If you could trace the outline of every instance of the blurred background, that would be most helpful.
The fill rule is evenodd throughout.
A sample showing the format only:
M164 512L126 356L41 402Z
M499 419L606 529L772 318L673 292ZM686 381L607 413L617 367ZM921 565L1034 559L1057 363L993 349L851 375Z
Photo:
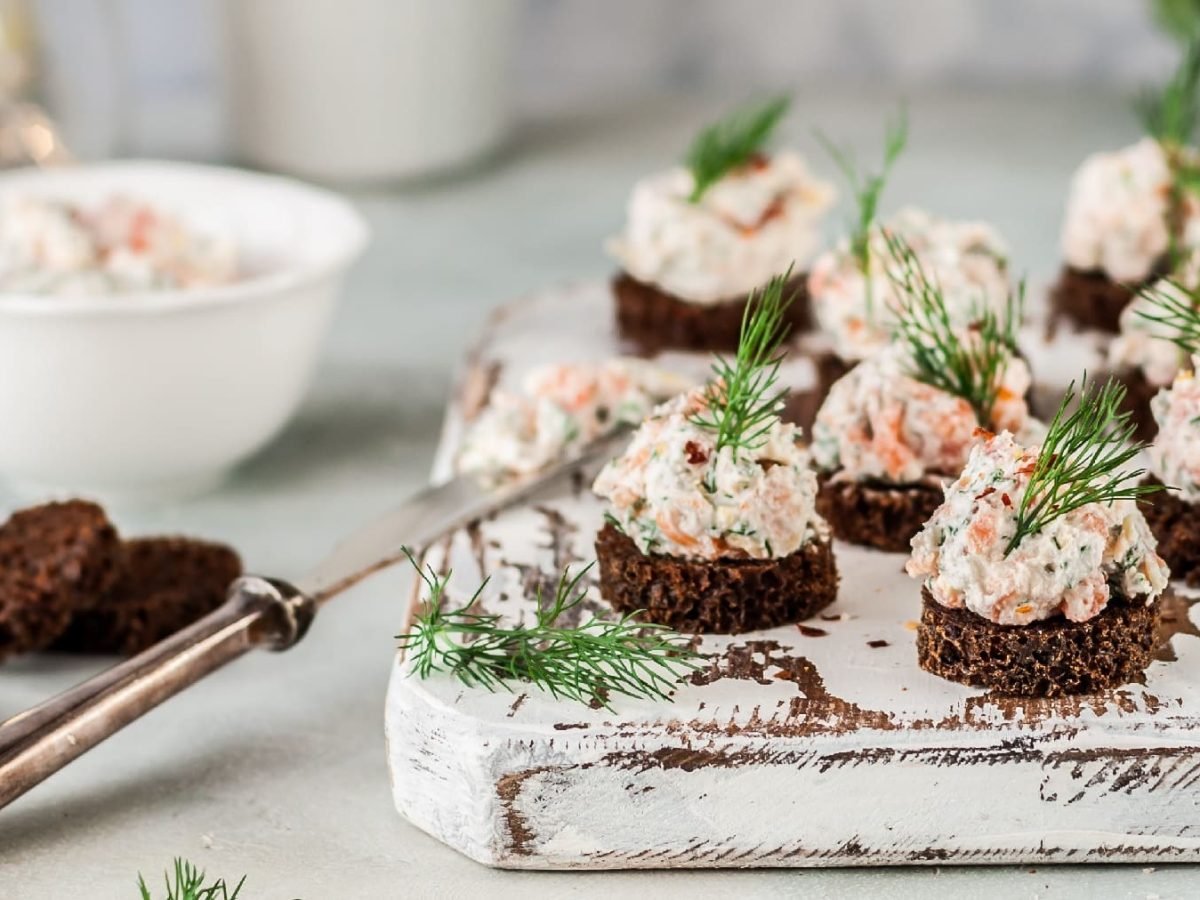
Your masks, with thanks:
M305 459L354 457L360 462L381 437L381 464L395 458L397 434L429 453L454 370L486 310L515 297L569 279L606 277L612 271L601 247L618 230L633 181L678 160L698 127L749 97L786 89L795 96L779 143L794 143L827 178L837 172L811 136L816 127L873 159L885 117L903 101L912 115L910 147L883 201L884 212L912 202L951 217L983 218L995 223L1013 249L1014 270L1030 275L1034 303L1058 264L1058 235L1068 179L1086 154L1117 148L1139 137L1129 98L1142 86L1160 81L1177 59L1172 20L1195 21L1192 0L656 0L642 3L579 3L578 0L0 0L0 96L33 100L50 116L64 147L79 160L121 156L233 163L333 185L348 194L368 220L375 240L352 275L310 399L293 428L310 441L333 442ZM829 219L834 238L846 221L842 213ZM271 475L287 451L268 453Z
M656 0L644 3L602 4L558 0L133 0L4 0L8 46L29 54L33 90L45 100L72 148L81 156L134 155L216 159L268 156L279 152L254 117L292 115L291 104L308 103L308 113L326 112L313 128L348 128L396 128L418 142L422 132L452 125L462 103L498 133L511 121L576 111L583 105L641 100L649 93L734 93L794 84L809 90L887 85L895 91L1028 85L1127 91L1159 76L1173 63L1170 41L1156 25L1148 0L749 0ZM398 157L391 174L381 162L375 175L406 174ZM317 131L309 140L319 147L330 139Z
M910 145L882 201L883 213L912 202L945 216L986 219L1010 242L1014 272L1028 274L1035 307L1058 266L1062 207L1071 175L1086 154L1128 145L1141 134L1129 101L1141 87L1161 81L1178 59L1171 23L1196 21L1193 0L674 0L607 4L560 0L0 0L0 95L33 99L45 109L71 155L84 160L126 156L232 163L330 184L350 197L373 231L371 247L352 272L308 401L281 441L242 468L234 488L274 486L285 496L298 477L403 469L404 481L423 479L458 363L490 308L546 286L611 274L603 243L620 228L633 181L677 161L697 129L752 96L783 90L795 97L778 142L799 147L820 174L838 181L834 166L812 137L816 127L874 160L886 117L904 102L912 122ZM830 240L842 231L849 209L829 217Z

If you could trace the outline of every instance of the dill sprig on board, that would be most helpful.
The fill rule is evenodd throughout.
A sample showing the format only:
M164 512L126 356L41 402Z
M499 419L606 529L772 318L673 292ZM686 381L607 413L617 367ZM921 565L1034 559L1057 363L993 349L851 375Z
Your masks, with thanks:
M1143 444L1134 440L1135 427L1128 411L1120 410L1125 396L1125 387L1111 378L1101 387L1088 383L1085 374L1074 411L1067 412L1076 399L1075 382L1071 383L1048 429L1017 511L1016 528L1005 549L1006 556L1014 550L1025 537L1036 534L1053 521L1081 507L1095 503L1107 503L1122 499L1136 499L1165 488L1159 483L1138 483L1145 469L1128 470L1127 465L1143 450Z
M224 878L209 882L204 871L199 869L193 864L181 858L175 858L173 872L164 872L164 878L166 893L162 900L237 900L246 879L244 875L231 890ZM137 884L142 900L153 900L152 895L142 876L139 873Z
M1200 165L1192 148L1200 121L1200 34L1194 34L1186 40L1180 61L1171 78L1161 88L1144 91L1135 102L1135 108L1147 133L1157 141L1163 150L1171 175L1167 199L1166 220L1168 236L1167 264L1170 271L1177 271L1183 261L1182 231L1188 195L1200 192Z
M443 609L449 574L439 575L431 566L421 567L407 549L403 550L423 581L427 592L424 608L407 633L399 636L399 647L411 654L414 672L423 679L436 672L448 673L469 687L512 690L514 681L534 684L554 696L611 709L607 696L614 693L640 698L669 700L674 685L700 665L686 638L663 626L636 621L634 612L613 620L599 620L594 616L571 628L559 624L560 619L580 605L586 593L580 585L591 564L572 576L568 570L561 575L552 602L545 605L539 589L535 622L532 626L504 627L498 615L477 612L476 604L487 583L486 579L463 607Z
M737 110L722 120L707 127L696 136L687 153L685 164L693 175L694 186L689 198L690 202L697 203L708 189L730 171L748 162L763 146L790 105L790 97L780 96L754 106Z
M1165 330L1164 338L1174 343L1189 355L1200 352L1200 299L1196 292L1188 289L1174 279L1167 279L1167 288L1160 281L1142 289L1139 293L1150 305L1149 309L1137 309L1136 315L1145 320L1161 325Z
M815 135L842 172L854 195L855 215L852 220L849 241L850 250L858 268L864 277L867 288L868 314L872 309L873 303L870 274L871 264L871 232L877 216L880 198L892 168L907 143L908 124L906 111L902 107L893 120L886 125L883 160L878 173L866 173L861 171L852 152L839 146L818 130Z
M731 446L735 451L757 449L765 440L787 391L777 388L780 366L784 355L781 348L789 330L785 315L794 298L794 293L785 293L785 287L791 279L793 269L790 265L785 273L775 277L762 289L751 294L743 314L738 347L733 361L717 356L713 364L713 376L705 391L705 410L691 416L692 423L716 434L716 450Z
M980 427L989 427L1003 376L1015 350L1015 329L1020 317L1024 294L1024 282L1009 297L1003 314L999 315L984 302L969 330L972 339L964 340L962 331L954 326L947 308L943 291L935 279L929 276L909 244L900 236L885 231L888 249L895 266L887 271L900 294L897 327L898 335L906 344L913 359L913 378L969 402Z

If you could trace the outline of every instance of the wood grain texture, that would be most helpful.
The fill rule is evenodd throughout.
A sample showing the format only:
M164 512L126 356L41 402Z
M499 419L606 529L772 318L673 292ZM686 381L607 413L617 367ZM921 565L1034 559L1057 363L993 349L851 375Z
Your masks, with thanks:
M534 688L514 695L466 689L446 678L409 679L402 658L395 662L385 723L394 797L399 812L432 835L482 863L509 868L635 868L1200 860L1200 645L1191 598L1181 589L1167 597L1161 646L1144 682L1092 697L1015 701L939 680L916 666L914 640L920 606L918 585L902 573L904 556L836 545L843 582L838 602L812 621L756 634L703 639L707 665L678 690L671 704L613 698L614 713L553 700ZM603 509L587 490L591 473L582 473L573 485L448 537L427 556L440 569L453 568L452 596L460 598L490 574L486 608L517 619L528 614L538 587L551 584L563 566L590 563ZM437 474L448 472L467 411L480 408L479 385L513 384L535 360L600 358L617 353L602 285L582 285L537 296L494 316L462 377L465 388L450 409ZM1065 376L1092 351L1085 345L1025 346L1038 372L1043 357ZM813 371L805 359L788 364L788 379L801 386ZM678 356L666 364L702 374L704 359ZM593 584L587 610L606 612Z

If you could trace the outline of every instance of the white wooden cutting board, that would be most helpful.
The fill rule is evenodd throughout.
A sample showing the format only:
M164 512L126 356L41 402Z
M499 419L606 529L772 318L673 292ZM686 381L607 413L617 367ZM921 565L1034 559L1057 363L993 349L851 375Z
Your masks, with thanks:
M914 645L919 586L902 573L903 557L837 544L842 586L837 604L803 626L702 642L710 665L665 704L613 697L615 713L553 700L534 688L511 695L468 689L445 677L418 681L397 658L387 701L386 730L395 804L411 822L481 863L509 868L567 869L1133 861L1148 863L1200 860L1200 636L1183 591L1164 599L1165 634L1144 683L1085 698L1050 701L1005 699L940 680L917 668ZM571 486L453 535L429 553L430 564L454 569L452 596L462 600L489 574L486 608L515 617L528 616L536 585L551 587L564 566L590 563L602 513L584 475ZM437 474L446 475L463 425L496 383L515 383L536 362L607 357L620 351L609 323L606 286L594 283L551 291L499 311L471 356L447 423ZM1074 338L1055 347L1025 346L1039 374L1067 377L1092 360L1088 345ZM678 356L668 363L702 373L705 361ZM811 370L799 360L787 376L802 384ZM593 582L591 608L604 611Z

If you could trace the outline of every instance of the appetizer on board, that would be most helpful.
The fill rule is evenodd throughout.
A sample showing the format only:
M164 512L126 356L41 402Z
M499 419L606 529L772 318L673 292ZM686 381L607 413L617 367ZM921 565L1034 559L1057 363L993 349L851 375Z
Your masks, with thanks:
M1159 598L1170 576L1137 501L1162 486L1137 482L1142 472L1128 468L1143 447L1133 441L1128 414L1120 411L1122 387L1111 381L1102 387L1084 386L1074 412L1075 390L1070 389L1040 446L1026 446L1004 431L974 446L963 472L946 490L944 502L913 541L907 572L922 581L922 610L916 643L921 667L946 679L989 688L1001 694L1044 697L1100 691L1140 679L1154 647Z
M529 370L519 391L493 389L487 405L469 425L456 461L457 470L489 483L537 471L571 451L603 435L619 425L640 423L656 404L692 386L690 381L643 360L620 357L597 362L550 364Z
M904 303L900 288L891 277L892 264L888 247L890 238L902 240L942 291L947 311L956 326L967 327L986 310L1002 311L1011 290L1008 273L1007 248L996 232L983 222L946 221L910 206L870 231L870 264L864 275L845 241L818 259L809 278L809 289L819 326L829 339L836 365L827 370L837 377L891 342L899 326Z
M960 473L980 429L1023 433L1040 427L1030 416L1025 397L1032 383L1028 367L1013 348L1020 295L1013 295L999 316L988 309L968 328L959 327L947 301L947 293L904 240L889 234L888 245L894 282L888 285L897 305L897 335L833 384L813 424L811 453L821 483L816 507L839 539L890 552L906 552L910 541L942 502L942 483Z
M1145 304L1142 316L1157 329L1158 341L1182 360L1168 385L1157 392L1148 403L1158 431L1149 449L1149 482L1171 486L1172 491L1153 494L1144 504L1144 514L1159 544L1159 551L1177 578L1183 578L1191 585L1200 584L1200 386L1195 375L1200 345L1200 314L1194 294L1173 285L1167 289L1149 292L1135 302Z
M737 347L742 319L749 296L794 264L798 271L788 288L801 296L789 307L788 320L795 331L809 327L807 300L802 296L806 267L821 247L824 216L835 200L833 185L814 176L803 158L792 151L766 152L765 144L789 106L785 97L739 111L702 131L691 145L685 164L640 180L632 189L624 231L608 242L608 251L622 269L612 283L619 336L645 351L669 349L732 351Z
M1178 372L1172 384L1157 394L1150 403L1159 431L1149 449L1148 481L1169 486L1174 490L1159 492L1148 498L1143 505L1144 515L1158 543L1158 551L1170 568L1174 577L1183 579L1192 587L1200 583L1200 384L1195 375L1196 356L1187 368Z
M1109 344L1108 359L1110 369L1126 388L1126 407L1130 412L1140 440L1150 441L1158 429L1151 402L1158 392L1171 385L1178 373L1190 366L1191 348L1186 340L1181 343L1180 327L1197 307L1197 287L1200 283L1200 259L1194 256L1176 276L1160 279L1142 289L1120 314L1119 333Z
M618 611L642 610L643 618L684 631L739 633L800 621L829 605L837 597L838 575L828 528L815 509L817 483L802 442L800 429L779 419L782 392L776 389L781 343L787 333L787 274L778 276L748 304L736 359L716 362L713 381L660 406L636 431L627 449L602 470L593 490L608 501L606 521L596 540L601 595Z
M1077 329L1090 329L1111 334L1121 331L1121 314L1141 288L1161 277L1176 274L1187 261L1198 236L1196 223L1200 210L1193 188L1200 163L1194 147L1197 119L1200 114L1200 42L1192 41L1172 78L1160 90L1145 96L1138 108L1146 135L1136 143L1116 151L1096 153L1085 159L1071 180L1061 238L1063 268L1050 296L1056 319L1066 320Z

